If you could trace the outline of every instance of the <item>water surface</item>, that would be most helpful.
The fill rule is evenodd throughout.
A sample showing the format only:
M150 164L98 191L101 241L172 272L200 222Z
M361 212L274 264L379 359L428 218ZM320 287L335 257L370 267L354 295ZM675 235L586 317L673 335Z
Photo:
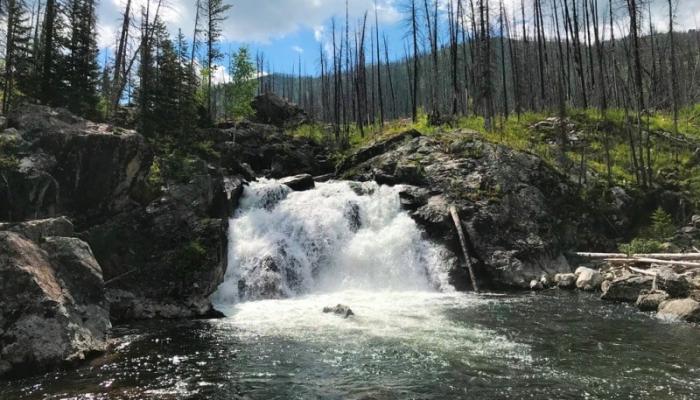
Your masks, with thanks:
M1 398L58 399L430 399L692 399L700 398L700 329L695 325L665 322L625 305L600 302L594 295L554 290L539 294L493 295L445 294L426 292L372 292L352 291L304 296L296 299L247 302L228 308L229 317L222 320L142 323L116 329L116 351L77 370L0 383ZM320 312L323 305L348 303L357 315L347 320Z

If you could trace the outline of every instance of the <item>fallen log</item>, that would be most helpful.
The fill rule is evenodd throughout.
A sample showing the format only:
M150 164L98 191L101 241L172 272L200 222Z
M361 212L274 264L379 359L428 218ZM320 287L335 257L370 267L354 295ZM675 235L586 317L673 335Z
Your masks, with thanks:
M652 264L667 265L674 265L686 267L696 267L700 268L700 262L681 261L665 260L658 259L654 258L640 257L630 257L626 258L612 258L604 259L604 261L615 264L638 263Z
M640 258L648 258L661 260L700 261L700 253L644 253L634 254L630 256L623 253L602 253L580 252L574 253L574 255L585 258L596 259L601 259L605 260L609 259Z
M455 207L451 205L450 211L455 227L456 227L461 246L472 284L473 290L478 293L479 291L477 284L476 279L468 249L465 234L464 234L459 215Z

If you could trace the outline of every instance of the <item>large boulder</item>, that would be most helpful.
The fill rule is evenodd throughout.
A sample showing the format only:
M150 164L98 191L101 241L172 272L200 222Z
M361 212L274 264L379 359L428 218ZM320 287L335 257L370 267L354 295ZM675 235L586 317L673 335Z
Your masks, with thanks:
M0 208L0 219L14 221L68 215L73 217L79 225L86 225L129 208L133 204L132 193L143 181L151 165L151 153L143 137L134 131L115 128L109 125L93 123L75 116L63 110L34 105L25 105L9 116L8 123L16 145L17 167L3 171L0 181L0 199L9 206Z
M577 278L575 274L571 273L561 273L554 276L554 281L557 287L564 289L575 289L577 282Z
M583 290L592 291L599 289L603 281L603 278L600 272L597 270L585 267L580 267L575 270L576 280L576 287Z
M95 353L104 351L107 346L106 338L110 323L101 270L88 245L77 238L53 236L43 237L40 244L16 232L0 231L0 375L21 375L40 372L50 368L76 363Z
M241 180L230 179L226 180L203 164L200 173L194 174L188 183L170 183L160 197L145 207L117 215L106 222L91 228L80 235L91 245L104 272L112 320L116 322L138 319L218 316L208 298L223 280L227 261L227 232L228 220L243 184ZM217 199L223 199L225 205L217 205Z
M644 290L651 290L652 286L653 278L645 275L626 275L621 277L613 279L612 281L607 280L603 282L601 286L602 292L601 299L610 301L631 302L636 302L640 294Z
M680 299L669 300L662 303L659 305L658 315L665 318L684 320L690 322L700 322L700 302L690 298Z
M478 278L494 286L529 288L531 280L538 280L542 275L553 276L558 273L571 273L571 267L563 254L577 244L582 205L576 185L535 155L510 149L457 131L445 136L455 138L441 140L423 136L414 129L358 150L348 156L338 165L337 173L340 178L363 181L367 180L395 184L407 184L426 189L422 196L404 195L406 204L415 220L435 239L443 243L455 254L462 255L449 211L450 206L455 206L462 222L470 253L476 261Z
M252 104L253 109L255 112L254 118L256 122L274 125L281 127L295 127L309 121L305 111L295 104L271 92L267 92L254 98Z

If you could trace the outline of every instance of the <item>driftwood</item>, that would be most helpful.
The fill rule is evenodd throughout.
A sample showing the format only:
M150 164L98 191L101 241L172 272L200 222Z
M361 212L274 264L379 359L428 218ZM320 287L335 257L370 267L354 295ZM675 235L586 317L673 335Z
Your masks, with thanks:
M630 257L626 258L612 258L604 259L604 261L614 264L625 264L644 263L649 264L670 265L674 265L686 267L700 268L700 262L681 261L665 260L657 259L653 258L639 257Z
M479 292L474 271L473 268L466 241L466 238L462 228L461 222L457 211L455 207L451 205L450 212L457 231L461 246L468 270L472 284L473 289L475 292Z
M629 255L622 253L596 253L578 252L573 255L585 258L606 260L613 259L626 259L630 258L639 259L639 258L646 259L667 260L688 261L700 261L700 253L646 253Z

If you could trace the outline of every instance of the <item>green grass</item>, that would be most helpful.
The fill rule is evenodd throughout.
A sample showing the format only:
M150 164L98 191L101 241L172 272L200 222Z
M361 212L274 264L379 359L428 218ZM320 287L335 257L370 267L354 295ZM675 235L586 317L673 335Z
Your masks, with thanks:
M466 139L477 138L519 150L537 154L554 167L574 177L580 175L580 158L585 157L584 165L588 172L592 171L602 180L607 181L607 169L606 142L611 162L611 184L631 187L636 184L629 143L630 128L636 136L636 126L626 124L627 119L623 110L608 110L604 120L597 109L567 109L567 116L574 124L586 145L568 148L566 154L569 160L568 165L563 165L555 157L557 153L555 146L543 139L544 133L533 130L532 125L554 115L550 113L523 112L519 118L513 114L506 118L495 117L492 131L485 131L483 118L476 116L460 117L450 126L429 126L427 114L421 111L415 124L409 118L387 122L383 128L376 126L366 127L363 136L355 125L350 125L346 147L335 146L338 160L359 148L377 141L386 139L410 129L415 129L426 135L446 142L461 138ZM693 149L676 145L651 136L651 153L654 174L674 170L684 188L698 195L694 198L700 199L700 166L690 165ZM679 134L694 140L700 140L700 104L679 110ZM302 126L291 132L293 136L310 138L318 142L333 146L336 142L331 127L316 124ZM672 114L665 112L657 112L643 117L643 126L652 131L673 132ZM634 121L634 115L630 113L628 117Z

